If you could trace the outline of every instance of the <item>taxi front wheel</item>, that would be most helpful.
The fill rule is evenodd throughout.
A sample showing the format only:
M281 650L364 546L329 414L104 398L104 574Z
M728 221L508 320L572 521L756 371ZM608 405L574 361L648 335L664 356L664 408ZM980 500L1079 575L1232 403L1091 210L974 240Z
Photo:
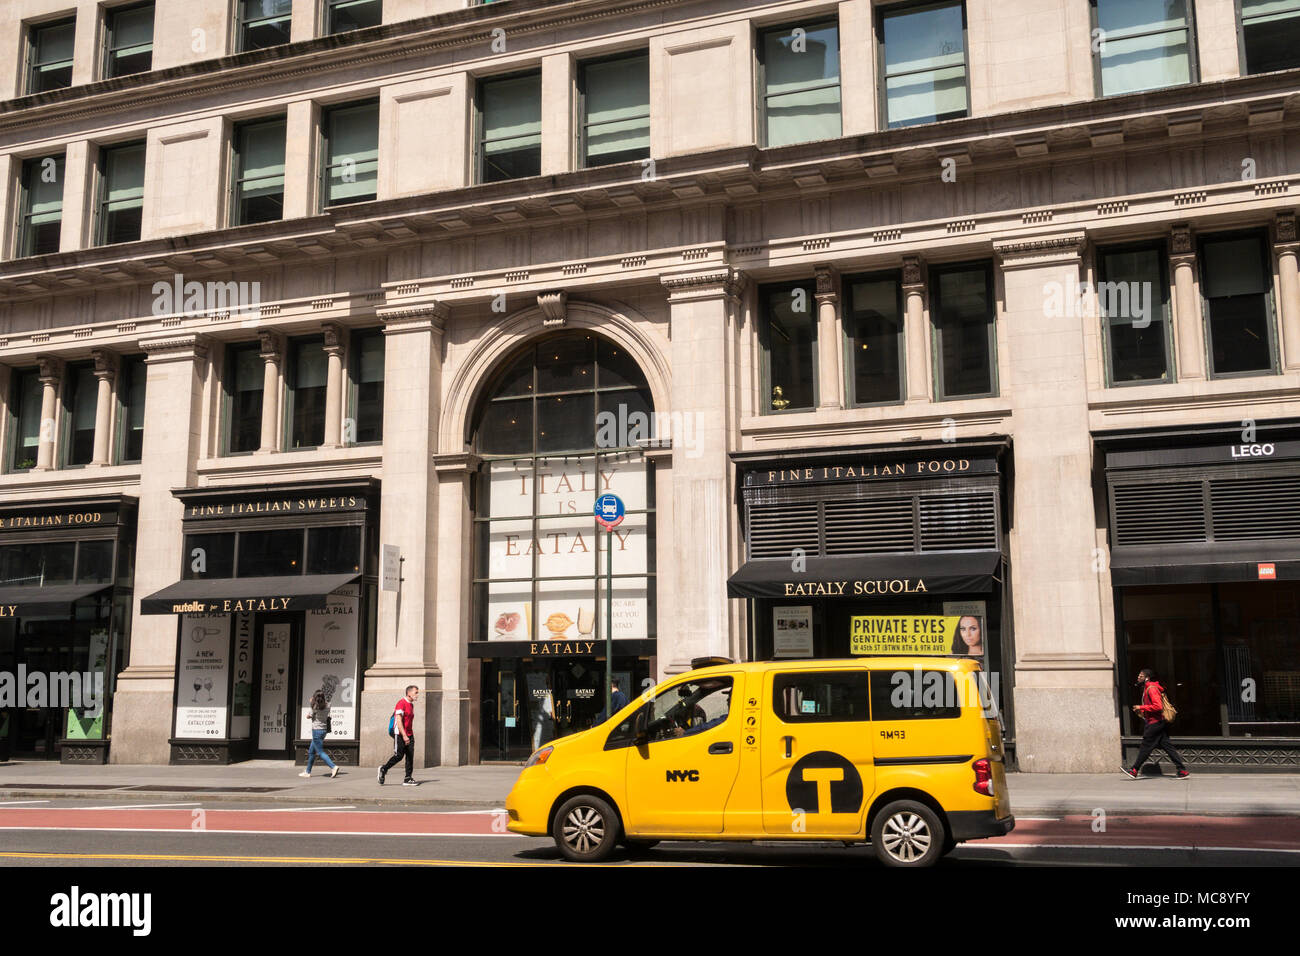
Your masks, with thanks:
M899 800L886 805L876 816L872 825L872 845L879 860L887 866L920 868L934 865L944 852L947 836L944 826L935 813L924 804L909 800Z
M620 826L617 815L607 801L594 795L578 795L565 802L556 813L553 834L557 846L566 859L576 862L595 862L606 858L618 842Z

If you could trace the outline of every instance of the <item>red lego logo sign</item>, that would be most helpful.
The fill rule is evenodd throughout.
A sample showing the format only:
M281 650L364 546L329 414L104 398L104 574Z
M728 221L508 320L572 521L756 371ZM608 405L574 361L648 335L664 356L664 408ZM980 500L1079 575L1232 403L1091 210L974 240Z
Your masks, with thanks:
M1259 580L1276 580L1276 571L1275 564L1271 563L1260 563L1257 566Z

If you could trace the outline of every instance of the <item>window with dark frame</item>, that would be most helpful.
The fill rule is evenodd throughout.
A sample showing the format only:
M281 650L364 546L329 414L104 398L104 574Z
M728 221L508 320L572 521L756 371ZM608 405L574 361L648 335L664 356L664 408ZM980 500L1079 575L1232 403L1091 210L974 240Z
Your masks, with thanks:
M31 25L28 35L28 51L29 65L27 77L26 94L35 94L70 87L72 83L75 33L75 18L61 21Z
M98 381L95 376L93 364L68 365L64 379L64 420L62 449L63 465L72 467L88 465L93 459L98 391Z
M326 0L325 21L325 35L331 35L376 26L382 24L382 0Z
M385 338L381 329L353 332L350 343L350 367L352 394L350 403L354 425L350 436L345 434L345 443L366 444L382 442L383 433Z
M815 409L817 397L817 310L813 281L799 283L760 287L758 295L761 307L760 344L763 355L764 390L759 406L763 414Z
M141 238L146 146L143 142L105 148L101 152L99 170L99 207L97 220L96 245L102 245L136 241Z
M996 394L996 350L995 305L992 286L992 268L988 262L930 269L933 299L931 311L932 335L936 367L936 397L941 400L990 396Z
M1162 241L1136 245L1098 248L1097 253L1097 298L1106 347L1108 381L1110 385L1146 384L1170 381L1168 262Z
M60 250L64 179L64 155L27 159L22 166L19 230L17 245L18 256L23 257L56 253Z
M282 220L285 176L286 121L282 119L241 124L235 127L233 138L234 151L231 213L233 226Z
M321 124L323 143L322 203L326 207L374 200L377 196L379 117L379 105L376 100L364 103L333 107L324 111Z
M1201 268L1201 290L1211 373L1215 377L1270 373L1277 371L1272 300L1272 273L1267 240L1261 232L1237 235L1201 237L1199 244L1199 260Z
M291 39L292 0L237 0L238 19L236 52L243 52L287 44Z
M539 70L525 74L479 81L476 101L478 113L478 182L487 183L539 175L541 167L541 75Z
M324 440L325 416L328 370L328 362L322 337L290 341L287 351L285 419L287 433L286 450L320 447Z
M239 531L237 538L237 552L236 577L262 577L303 574L304 528L291 528L250 531Z
M142 461L143 431L147 378L147 364L144 356L131 356L121 360L117 387L119 403L118 422L118 463L134 463Z
M1107 96L1145 91L1190 83L1196 78L1191 24L1187 0L1092 0L1093 21L1095 40L1093 45L1098 95Z
M864 722L869 721L868 671L805 672L777 673L773 679L772 704L775 715L784 723L819 723Z
M10 457L8 470L12 472L26 471L36 466L40 441L43 388L37 369L18 371L13 376L9 413Z
M1300 0L1239 0L1240 30L1242 41L1243 74L1251 75L1300 67Z
M261 444L262 415L264 395L264 361L261 357L259 345L230 347L226 352L224 383L227 394L226 454L237 454L257 451Z
M146 72L152 69L155 13L155 4L151 2L107 9L105 13L105 50L104 77L111 78Z
M843 326L848 369L849 403L854 406L874 405L900 402L904 399L903 386L904 330L902 282L900 273L893 272L844 279Z
M646 159L650 152L649 53L642 51L627 55L580 64L579 88L582 104L581 152L583 168L587 168Z
M965 38L966 16L963 1L885 7L878 11L879 83L884 114L888 129L969 116L968 69Z
M833 19L761 31L759 38L761 77L761 128L764 146L769 147L838 138L842 133L838 22Z

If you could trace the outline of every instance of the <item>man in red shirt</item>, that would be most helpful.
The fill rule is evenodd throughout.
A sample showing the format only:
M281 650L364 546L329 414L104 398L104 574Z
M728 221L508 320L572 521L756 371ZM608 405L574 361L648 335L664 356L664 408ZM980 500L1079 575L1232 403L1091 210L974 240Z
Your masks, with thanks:
M405 691L405 696L396 704L392 722L393 726L394 754L385 764L378 769L378 783L383 786L387 771L405 757L405 777L402 785L416 786L413 777L414 735L413 725L414 705L420 693L417 685L408 685Z
M1137 778L1143 764L1157 748L1164 750L1177 767L1177 779L1187 779L1190 775L1180 756L1172 745L1163 716L1164 692L1152 668L1144 668L1138 674L1137 685L1144 688L1142 704L1133 705L1133 710L1145 719L1143 738L1136 762L1132 768L1123 768L1123 773L1132 778Z

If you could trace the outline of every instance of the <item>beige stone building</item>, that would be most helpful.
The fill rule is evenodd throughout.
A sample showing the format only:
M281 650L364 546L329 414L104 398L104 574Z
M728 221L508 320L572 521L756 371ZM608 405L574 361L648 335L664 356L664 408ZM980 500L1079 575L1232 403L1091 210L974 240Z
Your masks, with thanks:
M318 688L332 698L331 753L374 766L391 748L383 726L406 685L418 685L417 758L424 765L520 758L546 739L590 726L603 705L606 638L628 696L699 657L845 656L870 645L870 630L915 617L961 619L949 651L981 654L995 682L1010 752L1026 771L1115 770L1141 730L1129 709L1137 667L1157 667L1182 710L1177 739L1194 767L1300 763L1300 287L1295 210L1300 182L1300 0L936 0L930 1L542 0L14 0L0 16L0 277L0 672L72 672L105 685L99 700L4 702L0 746L18 755L131 763L303 756L310 734L303 703ZM594 499L616 492L629 513L612 535L595 529Z

